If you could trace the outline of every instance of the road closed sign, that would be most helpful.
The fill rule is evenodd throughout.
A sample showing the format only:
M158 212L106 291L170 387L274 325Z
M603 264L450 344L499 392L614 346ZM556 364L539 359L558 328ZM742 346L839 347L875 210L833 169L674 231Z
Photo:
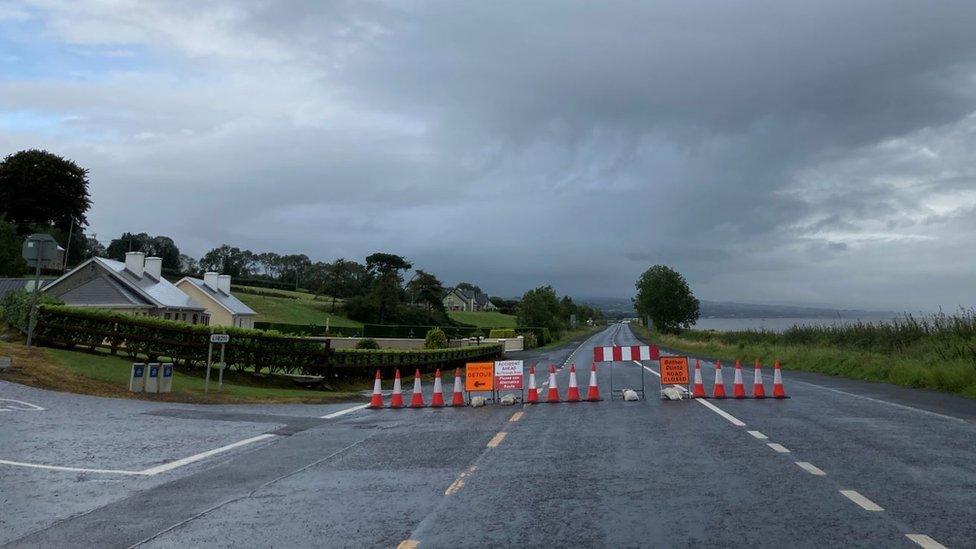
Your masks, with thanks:
M659 360L661 378L660 380L662 385L687 385L689 382L689 374L688 357L684 356L661 356Z
M494 364L495 390L521 390L523 387L523 360L507 360L505 361L496 361Z
M494 372L495 364L492 362L484 363L467 363L465 373L465 390L469 392L482 391L490 391L494 390Z

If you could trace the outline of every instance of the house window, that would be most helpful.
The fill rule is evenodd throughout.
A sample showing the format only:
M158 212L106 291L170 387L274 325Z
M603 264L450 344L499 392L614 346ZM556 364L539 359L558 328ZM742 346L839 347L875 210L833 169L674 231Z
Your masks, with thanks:
M181 320L185 322L187 318L186 315L186 313L182 313L181 316Z
M197 324L198 322L198 316L197 314L193 314L192 317L192 322L193 324Z

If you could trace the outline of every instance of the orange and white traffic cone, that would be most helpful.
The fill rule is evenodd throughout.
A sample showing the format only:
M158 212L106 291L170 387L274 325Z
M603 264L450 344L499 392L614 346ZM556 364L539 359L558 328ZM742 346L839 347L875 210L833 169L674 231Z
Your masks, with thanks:
M383 407L383 400L381 390L381 373L379 369L377 369L374 382L374 386L371 401L368 408L374 409Z
M401 378L399 369L396 369L393 390L390 403L390 408L402 408L404 405L401 386Z
M745 393L740 360L736 360L734 376L733 393L734 398L739 399L745 398Z
M694 374L693 398L707 398L701 374L700 364L700 360L696 359Z
M526 400L527 403L534 404L539 402L538 390L536 386L535 373L535 367L531 366L529 370L529 378L527 395Z
M753 398L760 399L765 398L765 393L761 371L761 365L759 360L757 359L755 363L755 370L753 392Z
M786 394L783 384L780 361L776 360L774 364L774 374L773 397L779 399L789 398Z
M580 392L578 386L576 377L575 364L571 364L569 372L569 382L566 402L580 402Z
M410 405L411 408L417 408L424 407L425 405L423 398L421 382L421 376L419 368L415 371L414 385Z
M465 404L463 393L463 385L459 367L457 368L455 374L454 388L451 405L455 407L463 407Z
M549 371L549 380L548 382L549 386L546 401L548 403L556 403L560 402L560 398L556 381L556 372L555 367L551 365Z
M597 379L596 372L597 374L596 364L592 363L587 395L587 401L594 402L602 400L597 383Z
M722 372L721 362L716 359L715 381L714 381L712 398L718 399L722 399L726 398L726 389L724 383Z
M435 370L434 386L431 403L431 407L443 407L445 404L443 396L441 373L439 368Z

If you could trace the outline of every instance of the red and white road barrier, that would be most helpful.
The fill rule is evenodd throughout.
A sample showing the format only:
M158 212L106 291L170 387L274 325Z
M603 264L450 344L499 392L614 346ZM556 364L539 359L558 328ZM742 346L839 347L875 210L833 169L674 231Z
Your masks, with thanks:
M434 385L430 407L443 407L445 404L443 394L441 375L439 367L435 372Z
M454 385L451 406L456 407L461 407L465 406L465 402L463 394L463 390L464 386L459 368L456 368Z
M639 360L637 361L654 360L659 360L659 349L656 345L648 346L616 346L594 347L594 362L615 362Z
M721 362L716 359L715 381L714 381L712 398L718 399L722 399L726 398L726 389L724 383L722 372Z
M560 398L556 380L556 371L554 366L550 364L547 396L546 401L548 403L556 403L560 402Z
M745 391L742 374L741 364L741 360L736 360L735 367L733 387L733 394L734 398L739 399L745 398Z
M420 408L425 406L423 398L421 382L421 374L419 368L415 370L414 385L410 405L411 408Z
M580 392L578 387L575 368L575 364L571 364L569 372L569 384L568 386L566 402L580 402Z
M396 369L393 390L390 403L390 408L402 408L404 404L402 396L401 378L399 369Z
M776 360L774 364L774 374L773 397L779 399L789 398L786 394L783 384L780 361Z
M758 359L755 362L755 369L753 391L753 398L760 399L765 398L765 393L761 371L761 365Z
M534 404L539 402L538 390L536 386L535 371L535 366L531 366L529 370L529 377L527 393L526 399L526 403Z
M700 360L696 359L694 374L694 382L692 396L694 398L706 398L707 396L704 386L701 373L701 367Z
M592 363L586 400L590 402L594 402L602 400L597 383L597 370L596 363Z
M378 368L375 375L374 386L371 401L368 408L375 409L381 408L384 406L381 389L381 373Z

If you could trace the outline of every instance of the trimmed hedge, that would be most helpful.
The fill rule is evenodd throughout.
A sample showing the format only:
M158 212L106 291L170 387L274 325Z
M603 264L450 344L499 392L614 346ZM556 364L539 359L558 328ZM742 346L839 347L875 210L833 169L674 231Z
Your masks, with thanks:
M291 374L320 375L331 377L357 377L368 375L370 370L378 368L390 371L395 368L408 366L424 370L461 364L465 361L487 359L501 354L500 345L486 345L449 349L425 350L383 350L331 349L329 342L290 337L273 332L227 327L219 330L232 336L226 347L225 359L229 368ZM165 357L188 366L206 364L211 327L194 325L151 317L139 317L108 311L46 305L40 308L36 333L38 341L70 347L83 347L89 350L106 349L113 353L123 352L132 357L143 355L150 361Z
M489 334L489 338L494 339L504 339L513 338L517 337L515 329L509 328L496 328L490 330Z
M278 332L282 334L310 337L325 337L329 336L338 337L362 337L363 328L353 327L342 327L330 326L327 332L325 325L313 324L298 324L284 323L260 322L253 323L256 330L269 330Z

